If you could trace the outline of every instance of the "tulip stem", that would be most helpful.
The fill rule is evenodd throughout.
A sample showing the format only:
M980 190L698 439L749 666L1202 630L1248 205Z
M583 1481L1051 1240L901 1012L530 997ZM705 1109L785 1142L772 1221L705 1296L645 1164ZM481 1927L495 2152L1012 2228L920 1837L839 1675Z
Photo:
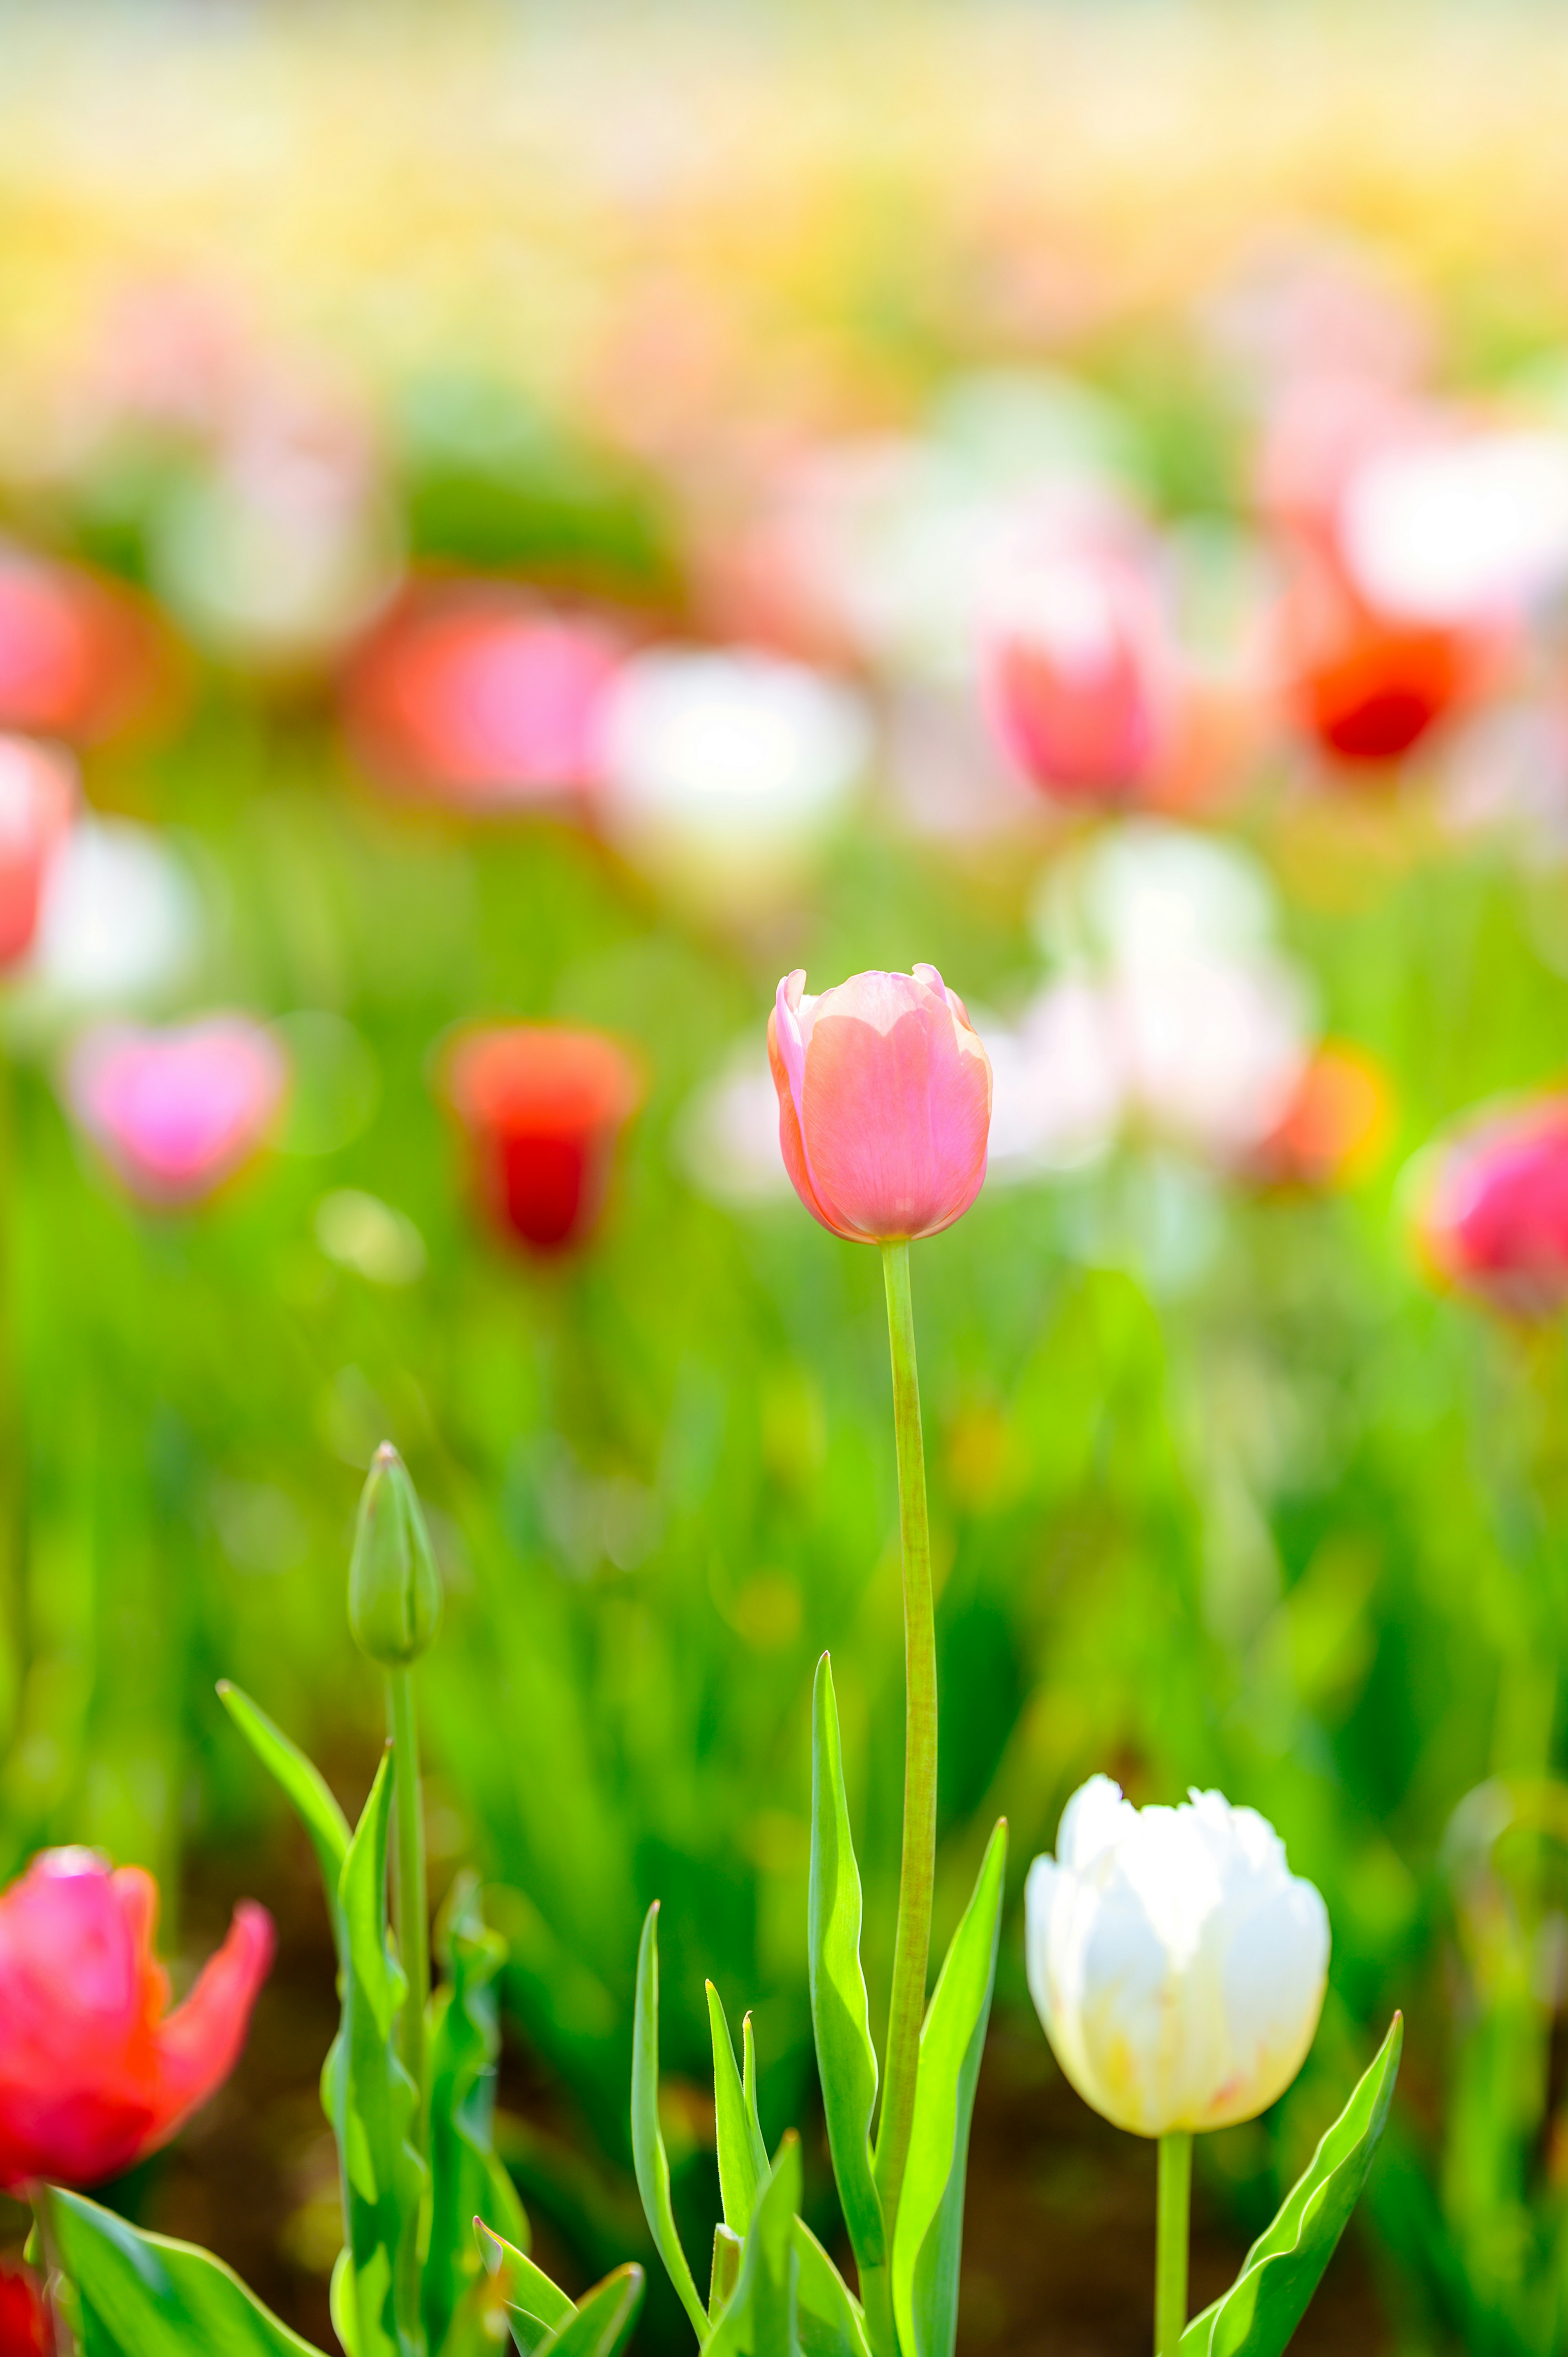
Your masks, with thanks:
M934 1877L938 1725L936 1654L929 1523L908 1241L882 1244L888 1321L899 1488L906 1652L906 1763L901 1874L883 2096L874 2167L888 2247L890 2251L912 2130L920 2032L925 2007Z
M1190 2132L1175 2131L1160 2136L1158 2149L1158 2176L1155 2310L1155 2357L1176 2357L1187 2320L1189 2222L1193 2137Z
M390 1669L387 1674L390 1724L393 1747L397 1844L393 1883L394 1921L400 1955L408 1984L403 2015L402 2041L403 2062L419 2091L422 2147L424 2099L424 2021L430 1989L428 1906L421 1787L413 1669L407 1666Z

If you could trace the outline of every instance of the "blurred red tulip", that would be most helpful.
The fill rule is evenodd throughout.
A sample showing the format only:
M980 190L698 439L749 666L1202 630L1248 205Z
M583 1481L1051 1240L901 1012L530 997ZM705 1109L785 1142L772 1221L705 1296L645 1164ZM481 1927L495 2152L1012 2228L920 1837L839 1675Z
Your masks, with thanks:
M467 1134L478 1195L498 1230L539 1253L555 1253L584 1242L603 1209L619 1133L641 1099L642 1078L631 1056L608 1035L543 1025L520 1024L472 1032L459 1040L449 1057L445 1083L451 1106Z
M0 550L0 727L89 743L109 735L137 714L157 689L161 667L155 629L128 593L84 572L13 548Z
M998 598L983 649L984 692L1002 741L1029 779L1059 800L1090 803L1127 799L1149 781L1167 749L1173 728L1172 660L1160 611L1150 584L1124 555L1100 547L1069 545L1045 551L1018 567Z
M217 1016L161 1030L109 1023L84 1033L70 1055L66 1092L73 1112L132 1193L161 1207L188 1204L209 1195L242 1166L260 1146L288 1084L287 1063L277 1040L263 1026L243 1016Z
M41 2287L32 2272L24 2266L0 2266L0 2357L48 2357L52 2340L49 2321Z
M66 1848L43 1853L0 1898L0 2183L16 2191L38 2179L85 2188L118 2174L166 2142L231 2073L242 2045L253 2001L270 1965L275 1942L271 1919L261 1906L242 1901L222 1947L207 1963L187 1999L170 2013L168 1978L151 1953L159 1897L152 1878L137 1867L114 1871L93 1851Z
M493 584L430 592L403 607L361 652L345 683L345 713L349 732L370 767L401 783L433 790L476 807L506 807L581 789L597 777L597 735L605 695L618 667L619 648L612 633L598 622L554 616L532 600Z
M867 972L815 996L805 995L803 969L780 980L768 1033L769 1059L779 1110L779 1143L786 1168L802 1203L822 1225L847 1240L876 1242L932 1236L953 1223L972 1203L985 1178L993 1088L991 1063L961 1001L932 966L921 964L910 974Z
M1315 565L1302 573L1284 600L1280 618L1280 659L1290 697L1301 724L1325 750L1347 764L1391 763L1412 749L1436 723L1469 699L1484 679L1494 651L1491 637L1476 630L1393 619L1375 613L1327 565Z
M0 968L12 964L30 948L38 924L43 884L52 858L68 833L75 794L75 778L70 763L59 754L20 738L0 736Z
M1332 1042L1321 1045L1307 1062L1280 1121L1247 1157L1246 1173L1262 1186L1324 1190L1353 1182L1375 1167L1388 1143L1391 1124L1391 1094L1387 1076L1380 1062L1354 1045Z
M1568 1304L1568 1094L1555 1093L1495 1115L1437 1151L1416 1215L1417 1242L1434 1275L1518 1318L1549 1317Z

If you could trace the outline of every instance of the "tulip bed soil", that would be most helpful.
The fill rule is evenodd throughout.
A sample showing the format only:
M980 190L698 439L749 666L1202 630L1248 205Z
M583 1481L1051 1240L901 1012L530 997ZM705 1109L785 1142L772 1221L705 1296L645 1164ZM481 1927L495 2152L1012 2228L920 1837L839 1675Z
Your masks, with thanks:
M180 1948L199 1959L221 1939L234 1898L248 1892L271 1907L280 1934L276 1964L256 2007L247 2049L231 2082L166 2153L102 2196L148 2227L205 2244L227 2260L285 2321L323 2350L333 2350L327 2286L338 2231L335 2147L319 2107L319 2071L337 2023L333 1958L313 1861L302 1840L285 1839L266 1854L209 1863L188 1878ZM1151 2339L1155 2148L1110 2128L1076 2098L1057 2072L1033 2018L1000 2014L993 2020L978 2090L970 2159L958 2357L1147 2357ZM1321 2357L1353 2348L1359 2357L1380 2357L1393 2342L1352 2233L1341 2247L1293 2344L1293 2357ZM501 2071L500 2106L547 2143L572 2141L569 2108L543 2072L509 2039ZM1232 2279L1246 2244L1206 2196L1200 2175L1195 2192L1191 2301L1195 2311ZM536 2256L569 2290L581 2291L599 2271L529 2196ZM17 2246L27 2227L23 2212L7 2203L0 2244ZM673 2347L689 2348L684 2324L674 2319Z

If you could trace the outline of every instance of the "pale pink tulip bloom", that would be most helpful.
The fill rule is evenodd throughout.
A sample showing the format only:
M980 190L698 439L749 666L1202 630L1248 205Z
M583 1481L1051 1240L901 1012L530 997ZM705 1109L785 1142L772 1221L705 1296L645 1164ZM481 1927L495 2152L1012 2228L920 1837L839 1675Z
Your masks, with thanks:
M130 1191L146 1202L169 1207L191 1203L209 1195L244 1164L262 1144L286 1090L287 1066L284 1051L265 1027L243 1016L215 1016L161 1030L110 1023L91 1030L79 1040L67 1068L67 1094L73 1113Z
M908 974L871 971L815 996L805 995L803 969L781 980L768 1027L769 1059L779 1107L779 1138L784 1162L801 1202L823 1225L846 1239L869 1242L908 1240L934 1234L953 1223L971 1206L985 1178L992 1098L991 1063L961 1001L932 965L919 964Z
M44 880L56 853L67 835L75 799L75 771L66 757L20 737L0 736L0 968L13 963L29 949L38 927Z
M1042 550L1018 565L995 605L983 645L984 694L1001 740L1026 777L1060 801L1093 802L1125 799L1148 784L1169 751L1176 721L1175 662L1164 617L1147 576L1120 552L1088 544Z

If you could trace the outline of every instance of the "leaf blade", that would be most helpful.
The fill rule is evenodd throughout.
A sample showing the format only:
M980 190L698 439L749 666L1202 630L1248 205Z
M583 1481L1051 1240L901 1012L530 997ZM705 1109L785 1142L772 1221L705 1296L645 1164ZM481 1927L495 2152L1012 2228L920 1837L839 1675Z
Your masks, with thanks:
M1402 2048L1402 2017L1396 2012L1383 2043L1269 2227L1251 2245L1235 2283L1187 2327L1179 2345L1180 2357L1280 2357L1305 2311L1359 2196L1388 2116Z
M701 2346L708 2338L708 2320L676 2229L671 2201L669 2161L658 2119L658 1978L657 1924L659 1900L650 1906L639 1943L634 2016L631 2109L631 2133L635 2175L648 2224L672 2285L693 2323Z
M338 1889L352 1835L348 1819L324 1778L306 1756L244 1692L228 1680L220 1681L216 1692L231 1719L295 1809L318 1860L336 1938L339 1931Z
M811 1838L809 1892L808 1942L811 2008L830 2147L849 2238L862 2278L886 2263L886 2242L881 2201L873 2176L870 2131L878 2083L878 2067L870 2034L868 2000L859 1953L863 1902L843 1782L839 1724L829 1654L818 1663L813 1693Z
M121 2357L131 2350L139 2357L187 2357L197 2348L208 2357L324 2357L318 2351L274 2317L225 2264L196 2246L143 2232L80 2194L56 2188L52 2204L65 2271L77 2289L81 2307L84 2357Z
M903 2357L951 2357L956 2330L960 2254L970 2119L994 1981L1006 1849L1005 1820L994 1827L968 1906L953 1935L922 2026L911 2140L896 2224L891 2268L894 2313Z
M725 2223L743 2239L748 2228L760 2177L757 2162L744 2087L736 2061L725 2014L715 1986L711 1980L705 1984L714 2055L716 2151Z

